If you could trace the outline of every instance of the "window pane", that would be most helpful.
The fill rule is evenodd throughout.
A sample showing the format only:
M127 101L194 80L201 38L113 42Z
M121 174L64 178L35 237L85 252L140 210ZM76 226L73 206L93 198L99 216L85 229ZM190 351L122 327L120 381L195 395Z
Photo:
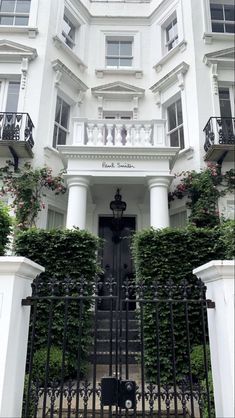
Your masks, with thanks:
M179 100L176 102L177 110L177 115L178 125L181 125L183 123L183 119L182 110L181 100Z
M224 6L225 14L225 20L231 21L235 21L235 7L231 5L230 7L230 5L226 5Z
M223 99L230 100L229 89L227 88L220 88L219 91L219 96L220 100Z
M211 13L211 19L214 20L221 20L225 19L223 17L223 9L222 5L212 4L210 5Z
M16 15L15 20L15 25L23 26L27 26L28 24L28 22L29 18L27 17L19 17L19 16L17 17Z
M225 24L226 32L229 33L235 33L235 24Z
M1 4L0 5L0 12L14 12L15 2L15 0L2 0Z
M62 99L59 97L57 97L56 109L55 116L55 121L59 123L60 123L60 118L62 103Z
M184 134L183 127L181 127L179 131L180 137L180 148L183 149L184 149L185 145L184 144Z
M19 13L29 13L30 9L30 4L31 0L18 0L16 4L16 12Z
M117 41L108 41L107 44L107 55L111 56L114 55L119 56L119 42Z
M221 117L227 117L231 118L232 117L231 106L230 102L229 89L219 89L219 93L220 109Z
M117 58L107 58L107 66L113 66L118 67L119 63L119 59Z
M65 128L67 128L68 124L69 112L69 105L65 102L63 101L62 107L61 118L61 123L59 124Z
M63 130L59 128L58 136L57 145L65 145L66 143L66 139L67 133L63 131Z
M9 16L3 16L1 17L0 18L0 24L3 25L13 25L13 17Z
M121 42L120 45L120 56L131 56L132 54L132 43L130 42Z
M224 24L222 23L216 23L212 22L212 32L216 32L223 33L224 31Z
M75 27L69 19L65 16L64 15L63 25L63 29L62 27L63 33L67 36L69 36L73 41L75 38Z
M128 67L132 66L132 59L130 58L120 58L120 66L128 66Z
M168 129L169 131L173 129L177 126L176 123L176 114L175 103L173 103L173 104L169 106L167 110L168 116L168 121L169 129Z
M6 107L6 112L17 112L18 102L19 97L20 83L18 82L9 82L7 98Z
M57 138L59 130L58 126L54 125L53 141L53 147L56 148L57 144Z
M179 145L179 140L178 135L179 133L177 129L176 131L170 134L170 146L173 147L178 147Z

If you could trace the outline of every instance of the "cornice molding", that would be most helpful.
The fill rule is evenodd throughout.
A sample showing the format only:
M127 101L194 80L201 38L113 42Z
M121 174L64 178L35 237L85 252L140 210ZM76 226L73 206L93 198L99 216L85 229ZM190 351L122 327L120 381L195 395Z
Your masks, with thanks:
M23 44L17 43L4 39L0 41L0 61L3 62L22 62L23 59L28 59L26 60L30 61L34 60L37 56L37 50L34 48L29 47Z
M52 62L52 67L53 69L56 73L56 77L55 81L56 85L59 85L62 77L69 79L70 82L80 91L85 92L88 88L88 86L79 79L72 71L64 64L58 59L57 59L53 61Z
M177 81L178 81L179 88L182 90L184 89L184 77L187 72L189 68L189 65L183 61L182 63L181 63L163 77L151 87L150 86L150 90L154 93L159 93L167 87Z
M203 58L203 61L207 66L212 67L213 65L217 65L223 68L227 68L234 69L234 66L235 48L233 47L229 48L223 50L215 51L211 53L205 54Z

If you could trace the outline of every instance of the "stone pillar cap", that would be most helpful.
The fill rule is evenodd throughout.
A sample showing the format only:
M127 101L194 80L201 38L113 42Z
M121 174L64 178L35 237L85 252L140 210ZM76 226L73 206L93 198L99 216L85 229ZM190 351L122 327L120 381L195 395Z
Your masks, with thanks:
M213 260L193 270L193 273L205 283L211 282L223 279L234 279L235 260Z
M45 268L29 259L25 257L11 256L0 256L0 277L4 275L4 276L15 275L20 276L27 279L34 279L36 276L45 271Z

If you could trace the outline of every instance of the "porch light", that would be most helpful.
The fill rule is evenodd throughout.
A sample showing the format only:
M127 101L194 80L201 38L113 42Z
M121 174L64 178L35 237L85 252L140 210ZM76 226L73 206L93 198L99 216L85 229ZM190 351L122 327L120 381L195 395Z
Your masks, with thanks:
M113 211L113 215L114 219L121 219L123 215L123 213L126 209L126 204L123 200L122 202L122 197L120 194L120 189L118 188L114 198L116 200L111 201L110 205L110 209Z

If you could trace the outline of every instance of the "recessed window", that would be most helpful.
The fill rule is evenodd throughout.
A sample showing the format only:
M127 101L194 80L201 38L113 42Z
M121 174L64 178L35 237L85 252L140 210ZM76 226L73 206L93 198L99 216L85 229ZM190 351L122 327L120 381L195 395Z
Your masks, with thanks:
M167 51L169 51L175 47L178 43L178 33L177 20L175 17L166 27L165 31L166 41L166 47Z
M10 81L8 85L7 99L6 103L6 107L5 111L8 112L17 112L18 103L20 86L20 82L12 82Z
M133 51L132 53L133 45L133 40L126 40L122 39L118 40L108 39L106 41L106 66L109 67L113 67L117 68L124 67L132 67L133 61Z
M235 33L235 6L231 4L219 4L211 2L210 4L211 20L212 32L223 33Z
M71 21L65 14L63 19L62 36L64 40L64 41L72 50L75 45L75 38L76 28L74 24Z
M170 141L170 146L175 147L180 147L182 150L184 147L184 138L183 123L183 119L182 108L181 99L179 99L168 107L167 109L168 129L168 134Z
M69 116L70 107L62 98L58 97L57 98L56 109L54 127L53 143L53 147L56 148L57 145L65 145L68 132L68 128Z
M60 228L60 229L64 227L64 214L62 214L62 213L52 209L48 209L47 220L47 230L56 229Z
M31 0L0 0L0 25L19 26L26 26L28 25Z

